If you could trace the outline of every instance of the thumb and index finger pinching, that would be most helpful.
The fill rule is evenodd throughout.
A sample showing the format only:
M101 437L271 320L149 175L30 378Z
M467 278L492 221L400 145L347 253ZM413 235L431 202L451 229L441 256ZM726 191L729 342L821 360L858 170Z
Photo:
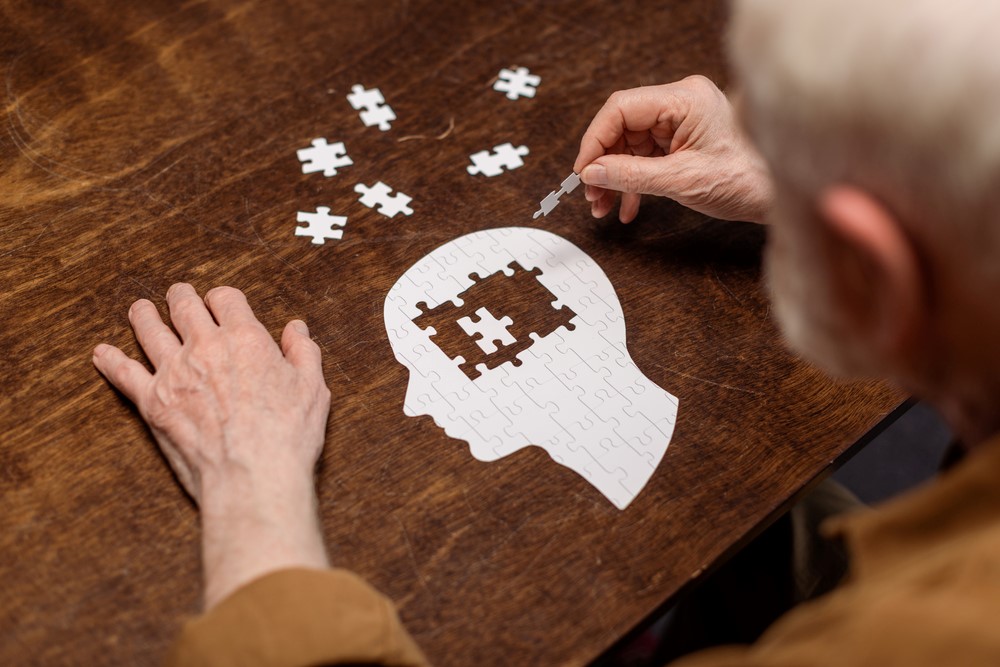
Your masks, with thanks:
M582 137L574 169L584 183L591 186L624 193L664 195L667 184L663 156L656 157L633 154L627 147L631 142L626 138L630 134L644 134L656 127L661 127L661 135L657 142L669 141L669 128L675 126L690 113L690 95L684 92L688 84L683 83L641 87L617 92L611 95L595 116Z

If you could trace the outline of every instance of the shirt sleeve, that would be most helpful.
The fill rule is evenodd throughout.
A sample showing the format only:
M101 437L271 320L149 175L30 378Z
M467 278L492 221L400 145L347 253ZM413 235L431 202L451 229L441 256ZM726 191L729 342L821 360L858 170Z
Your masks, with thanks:
M268 574L240 588L205 614L186 623L167 660L168 667L237 667L299 667L333 664L374 664L401 667L427 666L426 659L403 627L391 601L356 575L344 570L287 569Z

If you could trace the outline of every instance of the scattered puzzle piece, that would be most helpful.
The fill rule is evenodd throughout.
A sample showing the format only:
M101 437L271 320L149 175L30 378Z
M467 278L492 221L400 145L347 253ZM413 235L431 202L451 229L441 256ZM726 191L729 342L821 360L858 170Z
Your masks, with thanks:
M495 343L499 342L505 346L514 344L518 341L506 329L514 323L510 317L506 316L499 320L492 315L487 308L481 307L476 312L478 319L474 321L469 315L461 318L456 322L470 337L479 334L479 338L474 341L487 354L493 354L499 349Z
M527 68L519 67L515 70L501 69L493 88L498 91L506 93L508 99L515 100L521 97L531 98L535 96L536 88L540 83L541 77L531 74Z
M297 157L302 163L302 172L306 174L318 172L322 172L326 177L331 177L337 174L337 168L353 165L353 161L347 154L344 142L336 142L332 144L328 144L325 138L317 138L312 141L312 147L298 150Z
M524 164L522 157L528 155L529 149L523 145L515 147L509 142L495 146L492 154L488 151L480 151L471 155L472 165L467 166L467 172L472 175L480 174L490 177L500 175L505 169L510 170L520 167Z
M324 244L326 239L342 239L343 230L334 230L333 226L344 227L348 220L346 216L330 216L330 207L319 206L315 213L297 212L297 221L308 223L305 227L300 226L295 229L295 236L312 236L312 244Z
M390 129L392 121L396 119L396 115L390 106L386 104L380 88L366 89L360 84L355 84L352 88L352 93L347 96L348 101L355 110L361 110L360 117L366 127L377 126L384 132Z
M380 130L385 131L389 130L391 126L389 123L397 118L394 112L389 106L381 106L373 109L367 109L362 111L359 115L363 123L367 126L378 126Z
M378 212L390 218L400 213L407 215L412 215L413 211L408 205L412 200L412 198L400 192L390 196L392 189L380 181L370 187L360 183L355 186L355 192L362 194L359 200L362 204L370 208L378 206Z
M562 181L560 189L549 193L540 203L540 209L533 214L533 218L537 218L541 215L547 216L559 203L561 196L573 191L581 183L579 175L575 173L570 173L572 174Z

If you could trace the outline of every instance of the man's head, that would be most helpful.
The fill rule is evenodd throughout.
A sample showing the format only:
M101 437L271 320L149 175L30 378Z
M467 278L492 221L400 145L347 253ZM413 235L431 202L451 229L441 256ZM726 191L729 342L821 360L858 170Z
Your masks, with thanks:
M1000 332L1000 309L995 305L1000 289L1000 58L995 54L1000 35L1000 5L978 0L736 0L730 52L740 89L746 128L771 167L777 191L766 265L777 314L793 347L822 366L842 374L888 377L938 403L963 429L962 421L990 419L984 396L1000 389L1000 355L992 342Z

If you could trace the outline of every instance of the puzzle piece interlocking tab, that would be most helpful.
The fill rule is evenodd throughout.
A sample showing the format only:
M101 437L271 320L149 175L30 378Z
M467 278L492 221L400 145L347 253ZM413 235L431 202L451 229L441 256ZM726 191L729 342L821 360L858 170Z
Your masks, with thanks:
M515 261L508 266L512 273L496 272L485 278L473 274L468 277L475 283L460 295L461 307L453 301L446 301L433 308L428 308L426 303L417 304L422 313L412 321L422 329L434 328L432 339L448 357L457 363L466 376L473 380L482 373L481 365L489 370L508 363L516 367L523 363L517 356L561 327L571 332L576 326L572 321L577 315L567 306L553 307L558 298L537 280L542 271L537 268L528 271Z

